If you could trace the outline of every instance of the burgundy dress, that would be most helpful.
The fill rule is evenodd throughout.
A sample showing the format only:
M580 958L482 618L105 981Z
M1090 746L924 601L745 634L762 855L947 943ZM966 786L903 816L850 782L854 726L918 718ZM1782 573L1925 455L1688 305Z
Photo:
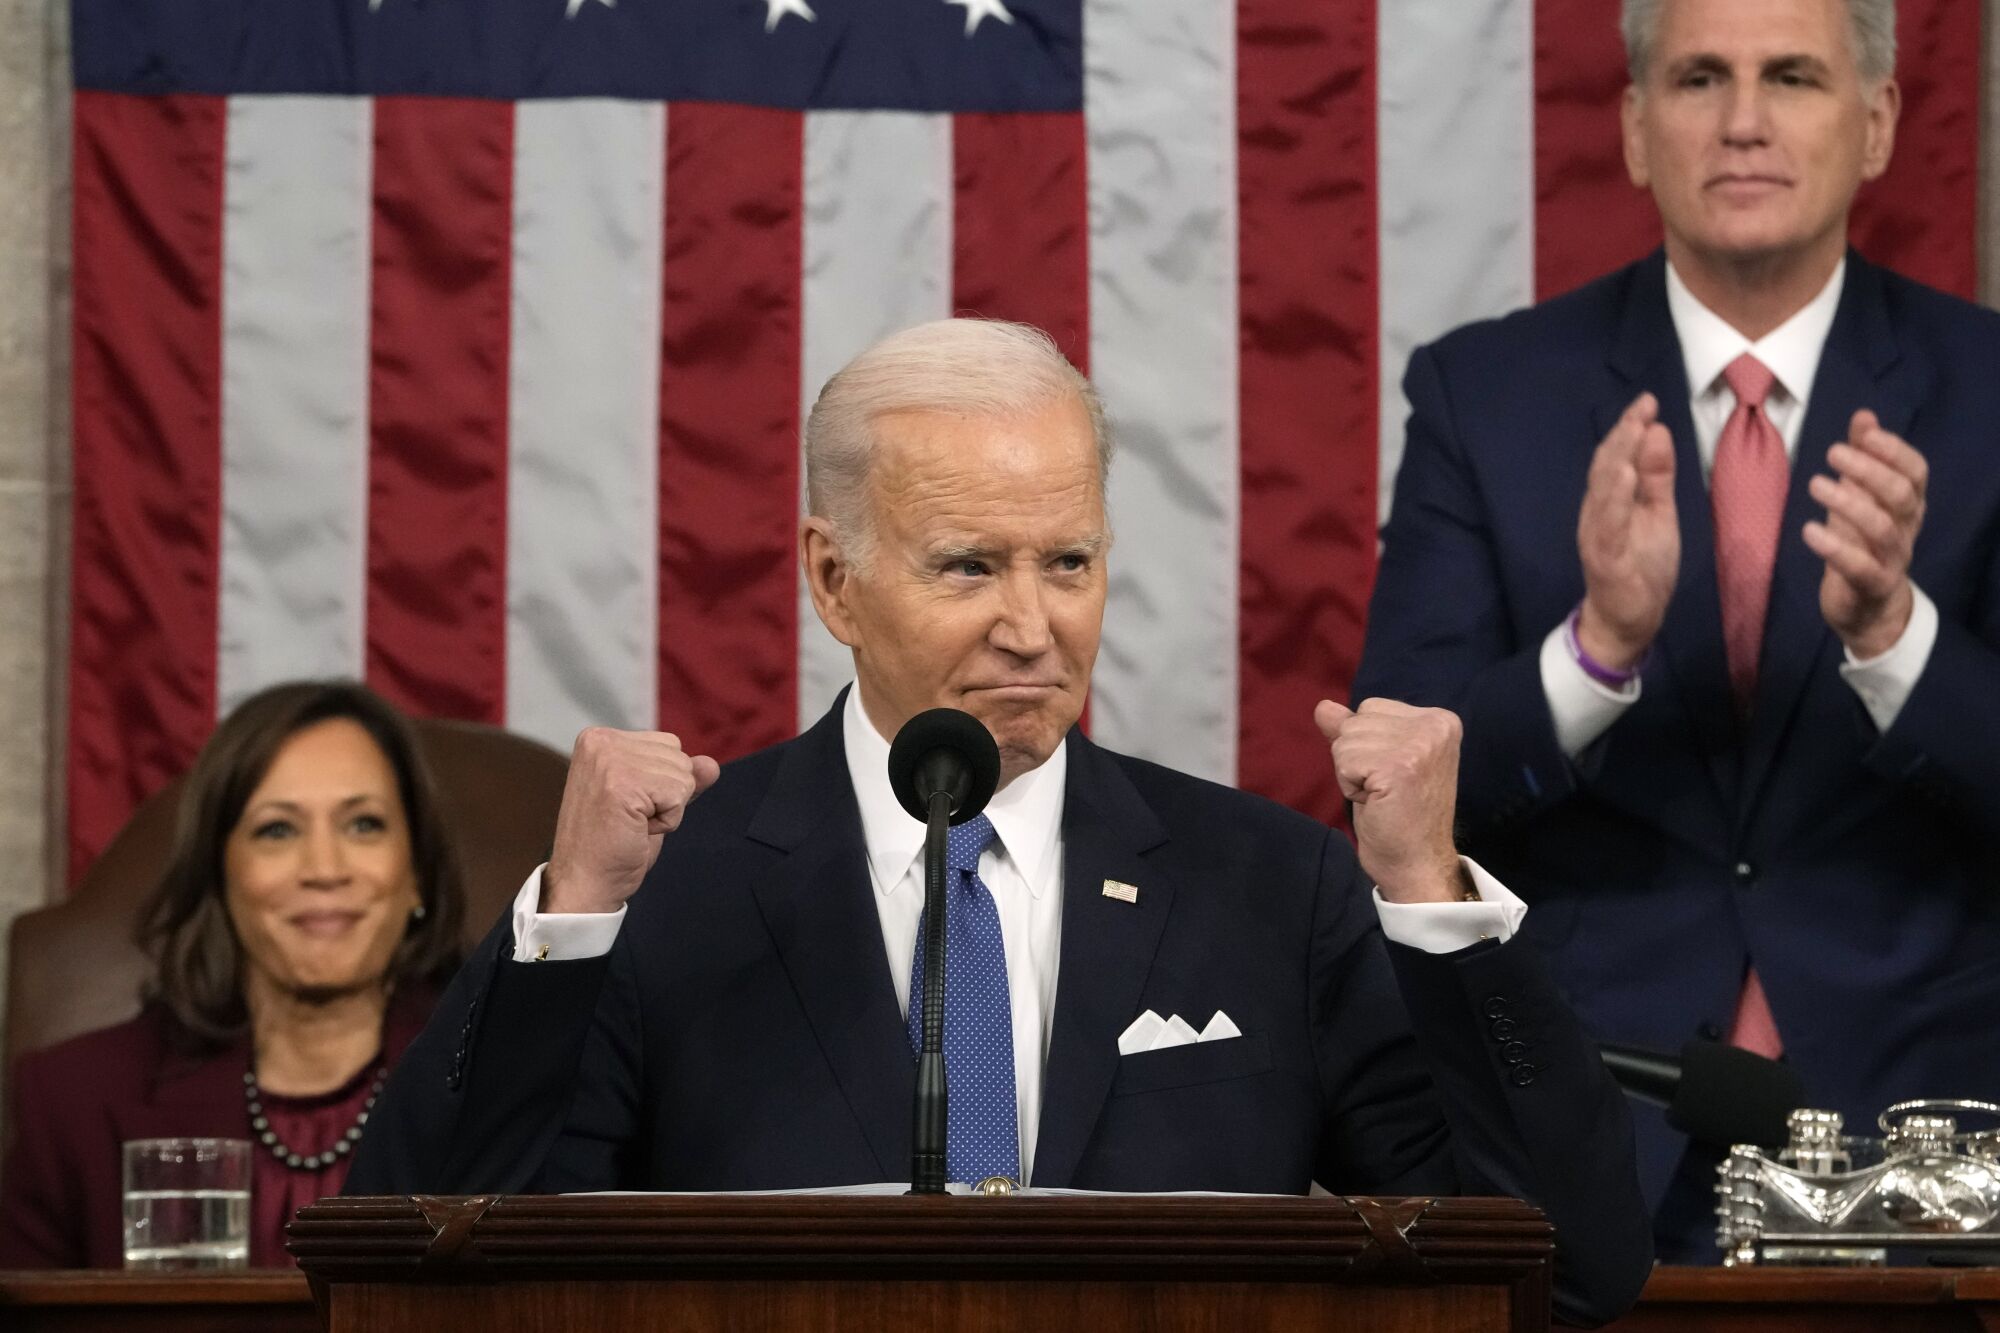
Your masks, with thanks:
M132 1020L21 1056L9 1081L8 1145L0 1165L0 1268L121 1268L123 1261L121 1142L152 1136L207 1136L249 1138L253 1143L252 1265L290 1267L282 1230L298 1206L340 1189L349 1157L320 1172L292 1172L255 1141L244 1095L243 1075L249 1068L248 1040L211 1053L190 1056L171 1039L172 1023L164 1008L154 1005ZM278 1136L300 1154L321 1152L344 1134L372 1087L377 1066L371 1063L355 1081L320 1098L263 1098L266 1114ZM393 1063L420 1031L438 994L426 988L399 992L384 1020L383 1053Z

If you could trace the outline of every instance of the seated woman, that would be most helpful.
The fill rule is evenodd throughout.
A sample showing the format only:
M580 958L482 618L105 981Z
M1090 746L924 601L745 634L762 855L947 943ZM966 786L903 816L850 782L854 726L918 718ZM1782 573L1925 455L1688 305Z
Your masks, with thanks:
M283 1229L298 1206L338 1191L388 1069L418 1032L458 960L463 893L406 720L358 683L282 684L248 699L221 724L196 761L180 801L174 850L140 920L140 941L155 963L144 1008L136 1018L21 1057L13 1075L12 1143L0 1172L0 1267L116 1267L122 1264L121 1141L156 1136L231 1136L253 1141L251 1265L288 1266Z

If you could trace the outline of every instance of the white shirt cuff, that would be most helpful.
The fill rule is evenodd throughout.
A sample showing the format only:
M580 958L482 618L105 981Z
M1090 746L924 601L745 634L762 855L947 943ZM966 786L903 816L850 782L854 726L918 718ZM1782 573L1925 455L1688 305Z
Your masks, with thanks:
M515 945L512 959L517 962L578 960L602 956L610 952L627 912L622 904L616 912L595 914L573 913L546 914L539 911L544 863L531 873L514 900L512 915Z
M1384 899L1377 888L1373 894L1384 936L1393 942L1434 954L1453 953L1487 939L1506 941L1512 938L1527 914L1527 905L1469 857L1459 858L1481 896L1478 901L1393 903Z
M1840 667L1841 677L1854 689L1881 733L1889 732L1926 667L1939 633L1939 614L1932 600L1920 589L1913 586L1913 606L1909 622L1899 640L1883 654L1863 661L1844 649L1845 662Z
M1574 759L1600 736L1641 696L1641 681L1636 677L1620 690L1607 687L1587 674L1568 649L1563 625L1559 625L1544 639L1539 658L1540 674L1559 746L1567 757Z

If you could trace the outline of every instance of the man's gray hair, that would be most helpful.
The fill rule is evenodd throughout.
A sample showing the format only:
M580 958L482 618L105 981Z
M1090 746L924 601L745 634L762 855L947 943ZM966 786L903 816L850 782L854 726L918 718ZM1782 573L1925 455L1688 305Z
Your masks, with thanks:
M1073 367L1046 333L1027 324L960 317L923 324L892 335L863 352L825 383L810 413L805 431L808 512L830 521L849 559L864 566L872 554L874 535L868 513L867 482L877 417L908 411L956 413L986 418L1014 418L1070 396L1080 400L1087 412L1096 447L1100 486L1107 480L1112 446L1100 399L1090 382Z
M1864 83L1875 83L1894 76L1897 57L1897 31L1896 0L1844 0L1850 19L1858 67ZM1623 0L1621 25L1632 83L1643 86L1661 23L1662 10L1667 0Z

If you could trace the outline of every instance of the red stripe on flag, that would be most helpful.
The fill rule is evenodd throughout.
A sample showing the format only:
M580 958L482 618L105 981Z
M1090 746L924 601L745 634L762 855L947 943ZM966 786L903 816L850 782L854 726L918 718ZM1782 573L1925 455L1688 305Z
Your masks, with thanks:
M1660 244L1661 229L1650 195L1632 186L1624 164L1619 109L1628 80L1616 6L1601 0L1537 0L1534 9L1535 87L1535 266L1537 299L1558 295L1648 253Z
M513 113L510 103L466 99L381 97L375 101L366 670L369 682L411 713L499 723L504 720L508 371Z
M718 104L676 103L669 106L663 276L659 515L659 724L681 735L690 748L728 759L797 732L797 537L799 501L803 118L799 113Z
M1313 705L1322 697L1344 698L1358 662L1377 545L1378 344L1375 0L1241 0L1238 24L1241 457L1239 783L1297 808L1331 818L1340 807L1327 753L1311 721Z
M206 96L137 97L85 91L74 98L74 532L68 708L68 848L71 879L78 877L143 797L186 769L215 723L220 471L220 285L226 102Z
M1960 0L1901 0L1899 7L1899 65L1904 107L1895 155L1886 176L1862 189L1853 217L1852 234L1859 249L1871 259L1921 281L1971 300L1976 296L1981 125L1981 6Z
M1047 331L1074 365L1088 373L1088 211L1084 116L1076 114L962 114L954 117L954 227L953 308L957 313L1025 322Z

